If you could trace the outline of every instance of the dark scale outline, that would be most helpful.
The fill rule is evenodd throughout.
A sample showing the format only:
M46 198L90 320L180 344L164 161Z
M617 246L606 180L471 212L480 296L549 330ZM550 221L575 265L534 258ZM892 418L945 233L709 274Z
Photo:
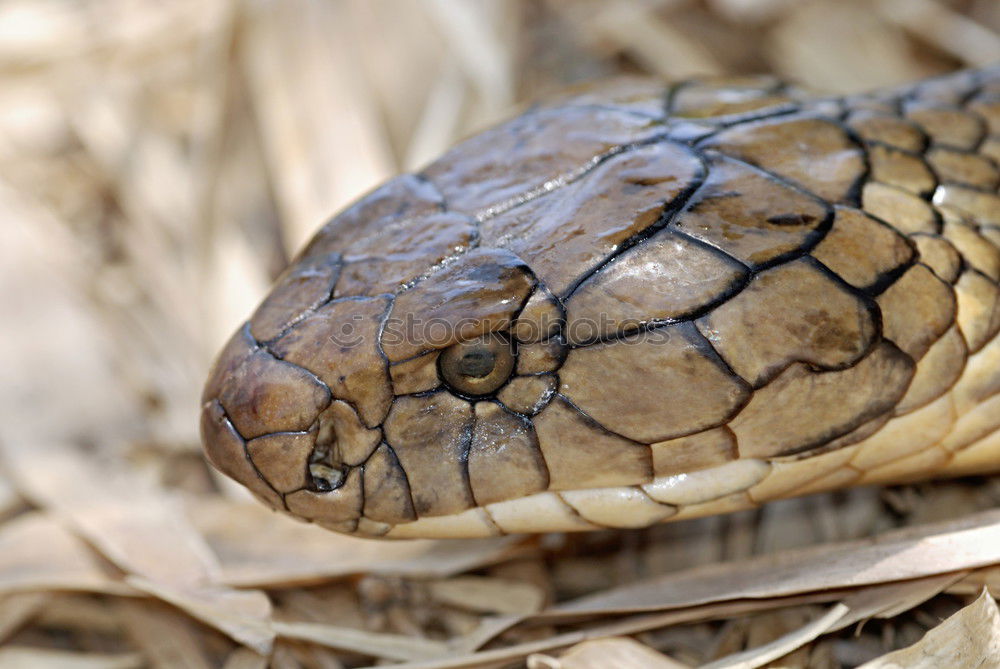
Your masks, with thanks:
M864 142L854 130L839 120L820 113L796 111L788 114L777 115L734 124L723 128L709 136L698 139L694 146L698 150L704 152L713 151L744 163L770 175L786 184L793 185L798 189L809 194L830 206L837 203L828 201L810 190L810 189L787 176L778 174L764 167L725 152L717 147L704 147L705 142L715 139L722 131L744 125L763 124L777 118L787 121L814 120L825 122L841 131L857 151L862 163L862 168L856 178L846 189L839 203L850 203L860 206L860 196L862 187L870 178L871 168Z
M363 424L370 429L381 426L381 421L376 425L368 426L364 421L357 405L352 401L334 396L328 385L311 370L307 368L292 362L285 359L270 348L272 346L279 341L280 337L266 343L258 342L257 344L259 348L274 358L284 363L298 368L306 372L327 391L332 401L337 400L342 401L347 404L358 414L359 418ZM354 297L342 298L345 301L356 301L374 299L385 297L389 299L386 314L393 303L393 296L386 294L369 297L364 297L358 296ZM387 360L382 352L379 343L380 339L377 343L376 350L379 356L388 364ZM383 320L380 324L379 332L384 326L384 315ZM329 304L338 300L334 300L326 303Z
M832 430L832 433L813 441L779 453L766 459L797 456L815 449L820 449L831 441L848 434L866 423L879 417L886 413L891 413L908 390L916 371L916 362L890 340L883 337L880 342L892 346L901 358L910 363L912 372L910 378L895 400L884 411L873 411L870 407L859 415L854 417L854 421L850 423L850 427L842 431ZM812 372L818 375L842 373L873 354L877 347L873 345L855 364L846 368L837 370L823 370ZM825 451L817 451L816 456ZM878 430L866 439L877 434Z
M553 380L552 388L546 391L544 395L540 397L533 406L533 413L525 413L514 409L507 404L497 396L493 401L500 405L507 412L530 421L550 404L553 397L557 394L560 383L559 377L557 371L528 374L513 374L510 379L519 378L539 378L545 376L550 376Z
M563 394L557 387L550 400L549 405L558 400L562 402L578 414L585 424L607 434L617 437L630 443L633 447L645 449L649 457L649 481L644 481L643 484L652 481L655 477L653 470L651 444L637 441L614 431L610 429L592 417L574 402L568 396ZM551 474L551 468L546 460L546 465ZM544 461L544 451L542 451L543 459Z
M964 273L970 267L964 255L958 249L944 234L942 225L942 230L937 233L918 232L908 235L911 239L918 238L931 239L942 242L953 250L958 259L958 269L955 275L955 279L950 281L944 277L940 276L935 269L925 262L920 263L925 265L933 272L935 276L951 286L955 285ZM918 257L923 257L918 254Z
M333 300L333 296L337 284L344 267L343 257L338 251L323 256L332 264L336 264L336 271L327 293L321 300L305 309L291 318L276 335L266 340L260 340L259 346L269 346L281 339L300 322L314 313ZM252 329L253 316L256 312L256 309L246 323L248 327ZM295 266L291 264L286 270ZM271 286L272 291L274 286Z
M878 339L889 342L881 334L881 318L880 309L871 297L882 292L900 276L911 268L917 262L918 256L915 252L910 261L901 265L890 272L884 274L876 284L868 287L864 290L856 289L845 282L838 276L834 273L827 270L830 275L845 285L849 291L859 296L866 305L872 305L879 317L873 320L879 330L879 335ZM851 128L844 128L855 142L862 149L862 154L867 162L867 147L865 142L863 142ZM912 248L913 244L908 235L901 233L893 226L884 221L880 220L876 217L872 216L874 220L894 230L902 236ZM910 123L920 131L925 141L925 150L930 144L928 136L919 125L905 118L906 122ZM857 181L855 186L859 191L861 186L871 178L868 173L861 175ZM589 416L578 407L568 400L568 398L563 397L563 400L575 408L581 414L592 420ZM856 208L871 216L871 214L863 209L858 200ZM844 112L845 117L850 113L850 107L845 105ZM902 106L902 100L895 100L897 108ZM816 264L825 268L822 264L816 261ZM869 355L874 346L865 354ZM935 214L939 213L934 206ZM845 369L851 366L849 364ZM856 199L861 200L858 196ZM599 425L597 421L593 421Z
M229 428L240 438L241 442L243 456L258 479L280 499L284 511L291 513L287 505L285 498L285 494L279 492L274 487L260 471L250 456L247 447L248 440L239 432L226 409L218 398L214 398L210 403L214 403L218 405L222 412L222 416Z
M581 284L631 248L643 242L661 230L667 227L674 218L686 205L694 195L703 185L709 173L709 168L703 156L691 148L666 139L663 143L683 148L691 154L700 164L699 172L693 176L692 182L672 200L664 203L660 214L656 221L635 233L618 244L617 248L592 267L579 274L569 285L561 295L556 296L561 305L569 300Z
M742 292L752 281L757 272L736 258L703 240L691 236L682 230L674 228L670 228L671 233L724 258L743 268L745 272L716 297L681 317L673 318L650 318L629 329L595 337L578 344L565 343L566 347L569 351L619 340L626 337L655 330L664 327L680 323L694 321ZM575 288L573 294L568 295L566 299L571 299L578 289L588 280L618 260L624 252L609 260L589 276ZM669 223L665 228L656 232L661 232L670 227Z
M409 480L409 476L398 457L395 450L389 442L383 438L375 450L385 445L394 462L394 467L401 473L405 483L405 491L413 516L413 520L407 521L401 521L401 523L389 523L386 521L380 521L365 515L364 510L366 499L364 484L364 478L365 470L362 471L362 500L360 517L364 517L370 521L376 523L387 524L391 526L407 522L414 522L420 517L416 510L416 506L412 494L412 487ZM367 461L362 466L367 465Z
M821 241L832 222L832 209L829 203L811 193L806 189L795 183L787 183L787 180L759 167L750 165L753 168L768 175L768 176L776 181L793 188L798 191L803 192L809 195L822 205L828 212L826 223L826 228L821 235L817 235L815 240L805 248L799 251L796 255L801 256L807 255L815 246L817 244ZM844 127L842 123L833 123L842 129L859 149L866 169L860 174L852 188L853 189L860 189L860 185L866 181L868 168L867 157L863 142L860 141L850 128ZM653 226L650 226L644 230L646 234L632 242L631 244L620 246L618 251L609 258L601 265L590 272L590 274L596 273L601 267L605 266L626 250L631 247L656 233L660 229L666 226L665 224L661 225L654 224ZM603 426L571 402L568 402L568 398L562 398L565 400L575 409L581 414L585 416L599 425ZM788 262L793 257L785 258L780 257L772 260L768 266L780 264L784 262ZM577 280L575 284L566 295L571 296L579 286L587 277L584 277ZM693 194L693 190L695 190L701 186L707 173L707 171L702 177L701 181L687 196L686 200L691 198ZM863 304L869 305L873 303L873 301L862 295ZM879 318L874 320L877 329L880 331L881 322L881 318ZM721 358L706 339L706 343L721 361ZM672 213L674 214L684 208L683 203L678 207ZM815 117L830 121L829 118L821 115L817 115ZM764 117L765 118L772 116L782 115L780 109L778 114L770 114ZM855 293L858 291L849 286L850 292ZM749 165L747 162L736 160L739 162ZM834 276L839 280L833 272L829 273ZM736 378L740 378L737 375L733 374ZM704 160L704 156L702 156L702 160ZM727 419L723 424L729 420ZM613 433L613 432L609 430L607 431ZM675 204L677 201L675 198ZM763 270L765 267L761 267ZM877 309L877 304L875 308Z
M987 227L997 227L995 226L979 226L969 219L965 217L961 217L958 221L946 222L946 227L950 225L967 228L978 237L979 241L1000 252L1000 248L995 245L986 237L982 233L982 228ZM969 260L966 254L962 252L958 245L943 231L942 238L949 242L956 250L962 258L963 264L963 271L970 269L975 270L985 275L984 271ZM997 284L1000 284L1000 276L996 279L991 278L987 274L987 278Z
M686 340L725 374L737 382L746 392L746 396L743 401L735 406L725 418L719 423L667 438L672 439L681 438L726 425L748 405L752 398L755 390L748 381L736 373L732 369L711 343L700 331L691 320L673 324L680 328L684 328L682 335L686 336ZM557 397L563 401L603 431L631 442L649 447L653 443L657 443L663 439L656 440L649 442L641 442L614 431L593 417L567 395L561 393L561 382L556 388L549 403Z
M924 160L928 167L935 176L939 185L953 185L960 186L974 190L980 190L991 193L996 193L997 188L992 189L967 182L945 179L934 166L930 158L930 154L934 151L942 151L982 160L992 167L998 176L997 182L1000 187L1000 165L991 157L976 150L969 151L956 149L951 147L943 146L937 146L929 147L924 154Z
M469 496L473 501L472 505L457 513L475 508L479 508L476 504L468 470L468 458L474 436L475 416L473 402L460 397L470 405L470 419L467 425L463 427L461 443L461 450L458 457L465 487ZM391 449L399 467L407 481L407 487L410 495L412 508L417 519L424 517L440 517L454 514L427 515L421 516L413 497L413 487L410 482L410 478L396 452L396 447L392 445L383 429L383 438L380 444L385 444ZM440 387L436 389L395 397L410 397L419 398L430 397L439 393L444 393L458 397L446 387ZM362 499L362 510L364 505L364 499Z
M949 148L957 150L977 151L985 139L989 135L989 131L983 119L978 115L968 111L964 107L952 105L945 105L937 103L928 103L924 101L915 100L906 102L912 102L913 106L905 109L903 117L921 126L919 121L911 118L909 114L916 111L931 110L946 112L954 112L966 117L975 122L979 130L976 140L969 147L952 144L946 141L938 141L924 126L924 131L930 139L930 146L935 146Z
M502 411L516 420L520 421L532 440L532 445L544 467L545 485L543 489L534 494L549 491L549 486L551 479L551 471L542 451L534 424L530 417L507 408L501 401L494 399L486 400L495 405ZM464 452L464 456L461 460L463 467L463 473L474 504L472 508L484 508L487 504L480 503L476 497L475 490L471 482L471 475L469 469L469 457L475 441L475 433L478 422L475 412L475 408L473 405L472 419L469 434L468 446ZM517 498L508 498L502 502ZM552 397L557 393L553 392Z
M959 307L957 291L954 287L966 272L977 275L987 282L1000 289L1000 281L996 281L991 278L976 268L969 266L956 280L955 285L952 285L952 290L955 295L956 314L954 320L954 325L958 326L958 320L957 316ZM974 351L969 347L969 353L970 356L980 351L992 342L995 337L1000 336L1000 329L998 329L991 338L987 339L981 346ZM999 296L994 308L1000 308L1000 298ZM962 336L965 337L964 331Z
M736 257L706 241L696 238L677 227L677 219L702 201L696 191L682 209L676 213L669 225L683 234L714 248L734 261L747 267L752 277L760 272L796 259L811 252L825 237L832 227L834 216L834 205L813 193L801 185L777 174L753 164L713 149L701 150L701 155L710 169L713 159L731 162L760 175L764 178L796 192L812 200L825 211L824 218L814 227L808 231L806 240L795 249L776 256L767 261L751 266ZM707 187L707 176L698 191Z
M915 264L919 259L919 252L910 236L901 232L887 222L858 207L847 205L839 205L843 210L858 212L877 224L889 230L903 241L911 251L911 257L905 262L888 271L880 273L873 282L863 287L856 288L870 297L874 297L882 293ZM820 262L813 254L819 243L809 251L809 256ZM836 217L837 205L834 209L834 220ZM837 274L828 268L831 273Z
M944 148L942 147L929 147L922 152L917 152L906 149L878 140L865 141L866 154L873 148L881 148L892 153L897 153L920 161L926 169L934 182L930 189L925 191L913 191L908 188L876 179L874 175L870 175L869 181L880 183L908 192L926 201L930 202L937 187L943 183L940 176L927 160L926 153L933 148Z
M933 202L933 193L936 193L941 184L939 183L930 196L925 197L901 187L872 179L869 183L875 183L892 190L917 199L927 204L930 211L934 229L934 234L940 234L943 228L944 223L942 215L939 209ZM919 230L914 233L909 233L901 230L886 219L879 219L891 226L903 235L910 235L924 232ZM857 206L873 217L878 218L874 213L864 208L861 203Z
M805 360L793 359L786 364L771 371L759 385L755 386L744 380L754 391L762 389L796 363L806 365L818 373L842 371L852 368L869 355L878 344L885 339L883 333L882 312L876 301L863 291L853 286L844 280L820 261L810 255L806 254L794 260L805 262L858 301L868 313L874 328L871 342L864 352L855 359L842 365L828 366L821 366ZM725 362L721 354L716 351L716 355ZM705 337L706 342L711 346L711 342ZM696 327L700 335L701 330Z

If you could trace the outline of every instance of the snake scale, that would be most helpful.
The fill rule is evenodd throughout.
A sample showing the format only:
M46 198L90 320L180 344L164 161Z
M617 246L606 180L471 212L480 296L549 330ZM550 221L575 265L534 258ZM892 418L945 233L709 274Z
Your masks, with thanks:
M218 356L203 394L202 435L210 462L274 508L333 530L365 536L452 537L636 527L752 507L773 499L851 486L1000 471L1000 66L857 96L816 99L766 76L665 84L628 78L574 90L459 144L420 172L391 179L325 224Z

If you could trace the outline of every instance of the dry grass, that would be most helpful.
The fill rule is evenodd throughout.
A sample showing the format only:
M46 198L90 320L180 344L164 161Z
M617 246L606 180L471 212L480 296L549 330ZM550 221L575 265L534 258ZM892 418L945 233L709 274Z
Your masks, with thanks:
M1000 60L1000 5L993 0L668 0L641 2L585 0L9 0L0 4L0 314L0 453L0 665L36 667L337 667L396 661L436 667L529 662L535 667L680 666L723 660L719 666L849 667L912 643L987 587L1000 592L999 480L967 480L885 490L866 489L775 504L755 512L628 532L475 542L383 544L343 538L271 515L204 466L196 434L198 394L211 355L263 293L288 256L327 216L380 180L433 158L457 138L507 114L521 102L571 82L624 72L647 72L673 79L698 74L771 71L824 91L851 91ZM995 603L981 597L937 636L998 646ZM640 640L588 641L559 661L557 653L586 639L625 635ZM922 654L952 667L940 643Z

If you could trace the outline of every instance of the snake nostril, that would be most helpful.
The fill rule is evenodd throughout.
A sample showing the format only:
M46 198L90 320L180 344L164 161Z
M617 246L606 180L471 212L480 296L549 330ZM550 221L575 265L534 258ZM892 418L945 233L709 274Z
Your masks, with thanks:
M340 463L336 456L337 446L336 431L329 425L324 425L322 423L312 452L309 459L307 480L310 489L316 492L329 492L342 486L346 478L348 468Z
M311 463L309 466L309 473L310 487L317 492L330 492L340 487L344 484L347 474L347 468L340 469L321 463Z
M314 492L329 492L342 487L353 470L362 466L382 440L381 428L369 428L364 425L354 408L340 400L334 400L329 407L317 416L315 437L306 470L307 487Z
M309 459L307 480L311 489L316 492L329 492L342 486L346 478L347 470L337 462L336 454L337 438L336 432L331 422L320 420L320 425L314 447Z

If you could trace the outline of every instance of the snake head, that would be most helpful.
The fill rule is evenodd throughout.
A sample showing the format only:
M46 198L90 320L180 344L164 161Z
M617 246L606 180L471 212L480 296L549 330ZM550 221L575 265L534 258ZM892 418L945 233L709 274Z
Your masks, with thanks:
M508 250L474 248L475 229L467 217L434 212L406 220L406 239L387 234L400 225L386 221L377 239L359 241L333 252L326 228L290 267L249 320L233 336L215 362L202 398L202 435L209 461L272 507L338 531L378 535L422 517L452 516L482 504L544 489L548 479L535 443L519 445L499 437L534 439L529 418L554 392L552 373L560 362L564 344L557 334L563 314L556 300L543 288L523 261ZM496 482L510 478L523 481L499 490Z
M539 378L532 367L557 365L559 341L546 341L527 364L529 384L515 382L518 348L535 346L555 330L561 312L539 287L524 263L507 251L474 249L436 264L425 278L397 293L336 297L332 286L337 276L368 260L332 255L304 260L288 272L246 325L234 335L216 362L203 396L202 434L209 458L218 469L242 483L271 506L339 531L379 534L396 524L457 513L496 498L496 492L476 500L469 481L470 451L479 431L528 432L531 422L516 410L529 411L553 390L552 378ZM513 450L509 444L483 444L482 448L502 451ZM302 302L310 290L326 296ZM496 472L483 471L477 474L486 479ZM500 395L516 409L505 408Z
M203 396L203 436L210 460L273 507L339 532L390 537L479 536L648 524L675 514L678 507L638 489L655 478L652 444L721 425L747 401L748 385L729 371L691 322L676 322L727 296L746 282L744 266L716 250L664 226L667 219L702 182L704 164L690 149L670 141L636 146L597 161L562 155L572 168L556 181L545 138L562 143L566 114L540 114L495 130L494 140L511 144L509 155L474 138L427 171L438 181L406 176L391 181L327 224L303 251L218 358ZM598 119L642 136L657 129L639 118L614 114ZM464 181L445 207L439 184L464 176L474 161L476 186ZM733 447L725 444L708 449L694 467L728 462ZM633 392L640 386L683 390L667 402L659 392ZM586 110L572 116L584 132L594 117ZM509 169L497 170L498 155L512 159ZM604 151L603 138L586 152ZM441 173L449 163L457 168L453 176Z
M632 527L747 508L770 499L847 485L922 476L996 427L994 404L975 404L996 395L995 355L1000 337L995 242L955 212L995 221L996 198L952 182L937 185L932 202L871 178L896 168L858 138L885 125L847 127L839 110L863 99L787 105L725 109L734 99L728 89L687 85L666 100L676 109L713 101L696 122L665 116L663 89L654 84L624 84L532 110L457 146L417 175L395 178L325 225L219 356L203 395L203 436L211 462L277 509L341 532L388 537L448 537ZM919 112L928 135L944 132L966 112L937 110ZM996 464L995 447L987 444L955 460L962 472ZM977 79L960 76L944 83L973 101ZM980 142L959 133L943 144ZM979 122L955 126L981 132Z

